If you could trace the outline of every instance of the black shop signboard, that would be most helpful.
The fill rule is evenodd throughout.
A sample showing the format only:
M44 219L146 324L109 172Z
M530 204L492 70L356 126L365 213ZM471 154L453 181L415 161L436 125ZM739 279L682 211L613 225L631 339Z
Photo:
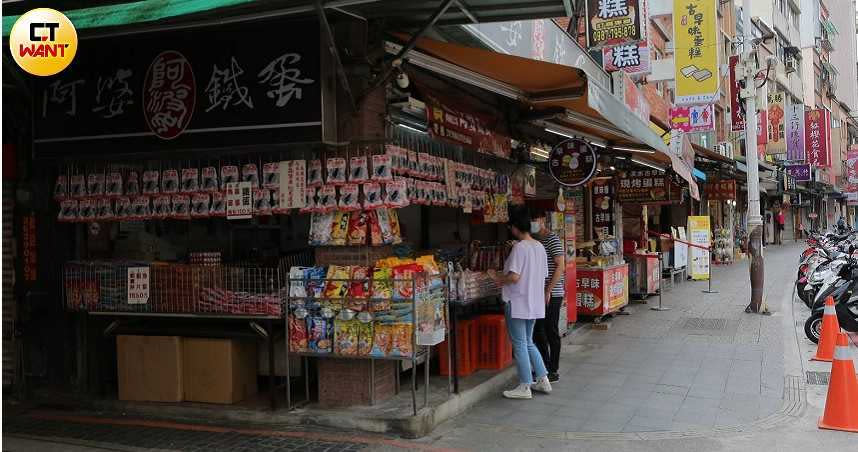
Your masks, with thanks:
M56 76L33 79L33 112L35 156L40 157L59 157L71 154L96 155L164 150L188 150L292 142L316 142L321 140L321 106L319 33L317 21L286 22L280 21L143 34L117 38L81 40L74 63Z
M675 184L663 172L656 170L634 170L626 172L624 176L617 178L616 184L617 188L616 199L622 203L664 204L681 201L681 189Z

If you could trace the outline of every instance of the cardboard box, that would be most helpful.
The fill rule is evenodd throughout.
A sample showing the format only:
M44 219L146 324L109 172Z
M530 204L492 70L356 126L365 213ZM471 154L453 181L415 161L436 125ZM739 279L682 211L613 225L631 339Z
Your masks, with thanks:
M183 400L183 381L182 338L175 336L139 336L119 335L117 341L118 392L120 400L132 401L179 402Z
M183 338L183 373L184 397L186 401L228 404L236 403L257 392L257 342L227 339Z

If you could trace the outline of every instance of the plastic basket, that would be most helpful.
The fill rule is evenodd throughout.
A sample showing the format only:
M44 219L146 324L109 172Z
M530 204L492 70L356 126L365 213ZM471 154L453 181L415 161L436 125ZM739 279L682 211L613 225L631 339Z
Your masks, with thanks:
M504 315L494 314L489 315L484 315L477 318L477 335L479 342L477 349L477 360L476 365L477 369L501 370L507 367L513 362L512 351L512 346L507 336L505 319Z
M463 320L458 320L456 328L457 352L457 373L459 377L468 376L477 370L476 365L476 348L477 336L476 321L471 319L465 319ZM440 374L444 376L450 375L448 352L448 342L445 341L439 344L439 360Z

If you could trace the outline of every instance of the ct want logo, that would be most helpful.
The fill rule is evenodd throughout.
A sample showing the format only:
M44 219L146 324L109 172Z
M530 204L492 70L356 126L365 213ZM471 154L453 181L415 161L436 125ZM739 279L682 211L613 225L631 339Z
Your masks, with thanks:
M9 38L10 52L18 65L28 73L39 76L48 76L56 74L63 70L72 62L77 50L77 36L75 28L69 19L62 13L53 9L45 8L36 8L19 17L13 26Z

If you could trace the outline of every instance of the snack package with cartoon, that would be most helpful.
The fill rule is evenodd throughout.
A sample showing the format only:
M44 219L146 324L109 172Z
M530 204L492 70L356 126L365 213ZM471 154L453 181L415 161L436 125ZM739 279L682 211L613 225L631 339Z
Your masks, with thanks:
M359 321L355 319L346 321L338 319L334 321L334 353L338 355L351 356L355 356L358 354L359 340Z
M227 166L222 166L221 171L220 184L221 182L220 188L222 191L226 190L227 184L232 183L239 182L239 170L237 166L231 165L225 165Z
M311 216L310 230L309 235L309 244L313 246L317 246L329 244L331 241L332 227L334 219L334 213L330 212L322 213L314 212Z
M373 311L382 311L390 309L390 300L393 295L392 269L388 268L373 268L371 299L373 299L371 305Z
M409 203L407 192L406 181L403 179L398 179L385 185L386 194L384 203L387 207L396 208L401 208L407 206Z
M369 211L366 211L370 242L371 245L383 245L381 230L379 225L379 221L377 213L374 209Z
M352 183L359 183L367 181L369 177L368 168L368 161L366 156L356 156L349 159L349 167L350 167L348 180Z
M345 184L339 187L339 196L338 207L340 210L349 211L360 210L360 205L358 200L359 194L359 186L356 184Z
M272 189L279 188L280 168L280 162L268 162L263 164L262 187L268 189Z
M180 185L179 184L179 175L177 170L173 169L167 169L162 172L161 177L161 193L168 194L174 194L179 192Z
M289 286L289 297L301 298L308 297L305 285L305 274L311 267L293 266L289 270L289 277L290 281Z
M69 188L69 197L71 198L78 199L87 196L86 177L82 174L75 174L70 177Z
M269 216L272 214L271 205L271 196L268 189L261 188L253 189L253 214L259 216Z
M307 296L315 298L323 298L326 284L325 279L327 272L324 267L311 267L305 271L306 290Z
M201 181L200 190L204 192L213 192L219 190L219 186L217 172L217 168L210 166L202 168L201 173Z
M190 198L188 195L181 194L177 195L173 195L171 199L172 203L172 211L171 218L182 220L189 220L191 207L190 206Z
M111 197L115 197L123 195L123 182L121 173L117 172L111 172L106 175L105 188L105 195Z
M308 335L306 319L297 318L294 314L289 316L289 342L290 352L308 352Z
M337 205L336 187L332 185L325 185L318 188L318 198L316 210L323 212L329 212L336 209Z
M346 243L348 233L350 217L351 217L351 212L338 211L335 212L331 231L331 236L330 245L339 246L344 246Z
M364 183L362 187L364 195L363 205L364 209L375 209L383 206L383 202L381 190L381 186L377 183Z
M216 191L211 193L211 205L210 209L209 216L214 217L226 217L225 199L224 192Z
M112 201L108 198L103 197L97 199L96 204L96 217L98 220L107 221L114 220L115 218L112 207Z
M170 217L172 213L172 208L171 199L169 195L160 195L152 197L152 212L151 217L157 219L165 219Z
M63 222L74 222L79 220L79 201L72 199L68 199L60 202L60 210L57 217L58 221Z
M127 196L121 196L116 198L114 208L114 216L116 220L121 221L129 219L131 215L131 199Z
M351 246L362 245L366 244L367 233L368 223L367 225L368 217L367 212L361 211L356 211L351 213L349 223L347 240L347 244Z
M68 183L69 185L68 177L65 175L59 175L55 181L53 193L54 200L60 201L64 200L68 197L69 189Z
M320 316L313 315L307 317L308 331L308 350L314 353L331 353L332 349L332 328L331 321Z
M358 321L357 327L358 333L358 355L362 356L366 356L370 354L372 350L374 334L373 322L366 322L366 323Z
M425 280L421 277L417 277L423 270L422 266L418 264L407 264L394 267L392 273L394 281L393 300L410 300L414 295L415 288L420 293L421 286L425 286Z
M150 196L137 196L132 201L132 218L136 220L145 220L151 218L150 205Z
M124 195L131 197L136 196L140 194L140 181L138 173L135 171L130 171L127 175L124 186Z
M394 325L376 322L373 326L373 338L369 355L377 357L385 357L390 355L394 332Z
M142 193L146 195L158 194L160 190L160 172L156 170L148 170L143 172L142 179Z
M346 307L356 311L362 311L366 309L366 300L370 294L370 268L363 266L353 266L351 275L352 281L350 282L349 295L349 301Z
M90 196L100 196L104 194L105 182L105 177L104 173L90 173L87 177L87 194Z
M314 187L321 186L324 182L322 171L322 165L321 160L313 160L308 164L307 175L307 180L306 187Z
M398 244L402 242L401 230L398 215L397 209L390 209L388 213L391 232L393 239L392 244Z
M244 182L251 182L251 188L256 188L260 187L259 173L258 166L254 163L249 163L242 166L241 179Z
M392 231L390 225L389 213L389 209L385 208L381 208L376 210L381 237L383 244L393 244L393 238Z
M346 160L343 158L328 158L326 161L326 184L333 185L340 185L346 182L347 175L346 168Z
M79 217L80 221L88 222L89 221L95 220L96 211L95 200L92 198L84 198L79 201Z
M209 217L210 211L210 193L194 193L191 198L191 218L205 218Z
M397 323L392 325L391 344L389 356L404 357L411 357L413 354L413 324L409 323Z
M347 266L329 265L327 275L327 283L324 294L324 298L333 299L341 299L345 297L349 290L349 281L351 273L351 268Z
M371 180L375 182L388 182L393 180L391 156L387 154L372 155L372 171Z

